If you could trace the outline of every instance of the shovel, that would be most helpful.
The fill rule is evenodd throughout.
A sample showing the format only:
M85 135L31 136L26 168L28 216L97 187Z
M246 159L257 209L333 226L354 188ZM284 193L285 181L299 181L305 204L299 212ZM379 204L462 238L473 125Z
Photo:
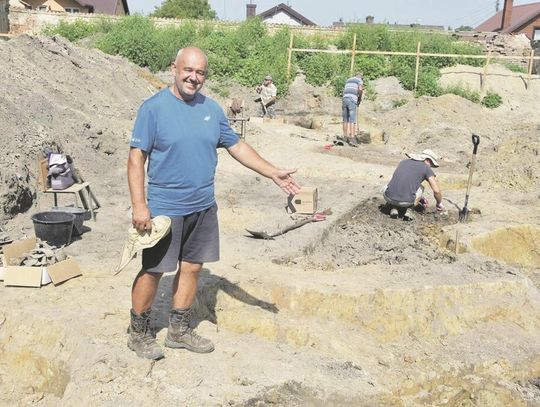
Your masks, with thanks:
M469 174L467 187L465 201L464 206L459 212L459 218L460 222L465 222L467 218L468 212L468 208L467 208L472 182L472 178L476 160L476 155L478 146L480 142L480 137L474 134L472 135L473 151L471 163L469 170Z
M251 237L258 239L272 240L276 237L284 234L290 231L301 227L309 223L323 221L326 219L326 215L331 213L330 208L322 212L316 213L310 217L299 221L291 225L286 227L279 231L274 233L270 233L263 231L254 231L246 229L247 232L250 233Z

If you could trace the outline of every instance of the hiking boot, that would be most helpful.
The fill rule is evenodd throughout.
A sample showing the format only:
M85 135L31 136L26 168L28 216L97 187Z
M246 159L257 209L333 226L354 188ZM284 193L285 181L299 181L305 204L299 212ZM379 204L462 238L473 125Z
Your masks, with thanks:
M356 138L352 137L353 138L348 139L348 145L352 147L358 147L359 145L358 140L357 142Z
M397 219L398 215L398 210L396 208L392 208L390 211L390 217L393 219Z
M173 309L170 314L168 332L165 341L165 346L172 348L183 348L196 353L211 353L214 349L214 344L209 340L198 335L189 325L192 313L192 308L186 309Z
M129 334L127 346L136 353L139 357L148 359L157 360L163 358L164 354L161 348L157 343L155 334L150 327L150 310L138 315L131 309L131 324L128 330Z

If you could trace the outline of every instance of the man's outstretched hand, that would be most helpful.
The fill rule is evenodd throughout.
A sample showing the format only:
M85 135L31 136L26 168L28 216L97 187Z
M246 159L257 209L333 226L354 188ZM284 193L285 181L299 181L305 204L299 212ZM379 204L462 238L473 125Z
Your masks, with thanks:
M278 170L273 173L271 177L275 184L281 188L285 193L290 194L296 195L299 191L300 188L296 181L290 176L298 170L294 169L281 169L283 170Z

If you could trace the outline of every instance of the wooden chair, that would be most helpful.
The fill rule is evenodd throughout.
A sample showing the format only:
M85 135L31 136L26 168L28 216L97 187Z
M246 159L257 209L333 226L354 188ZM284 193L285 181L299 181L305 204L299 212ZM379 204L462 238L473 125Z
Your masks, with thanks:
M96 219L94 210L100 208L100 205L90 188L90 183L88 182L76 183L66 189L60 190L56 190L49 187L48 182L48 166L47 159L38 159L39 167L39 180L43 193L52 193L54 196L54 206L58 206L58 194L74 194L76 207L78 205L78 195L85 210L89 210L92 218L95 222Z

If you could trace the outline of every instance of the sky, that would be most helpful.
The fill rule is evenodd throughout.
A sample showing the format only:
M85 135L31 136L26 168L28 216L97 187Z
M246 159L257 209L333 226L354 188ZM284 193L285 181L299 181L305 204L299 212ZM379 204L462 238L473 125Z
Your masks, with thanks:
M374 1L354 0L252 0L257 6L256 10L257 14L265 11L281 3L287 4L302 15L321 26L328 26L342 18L344 22L364 22L367 15L375 16L375 23L381 23L386 22L390 23L409 24L414 23L430 25L439 25L454 28L464 25L475 27L495 13L497 3L503 8L504 0L378 0ZM209 0L210 4L220 20L233 21L240 21L245 20L247 0ZM163 0L127 0L131 15L137 12L147 14L153 11L155 7L161 4ZM529 0L514 0L514 5L519 5L537 2Z

